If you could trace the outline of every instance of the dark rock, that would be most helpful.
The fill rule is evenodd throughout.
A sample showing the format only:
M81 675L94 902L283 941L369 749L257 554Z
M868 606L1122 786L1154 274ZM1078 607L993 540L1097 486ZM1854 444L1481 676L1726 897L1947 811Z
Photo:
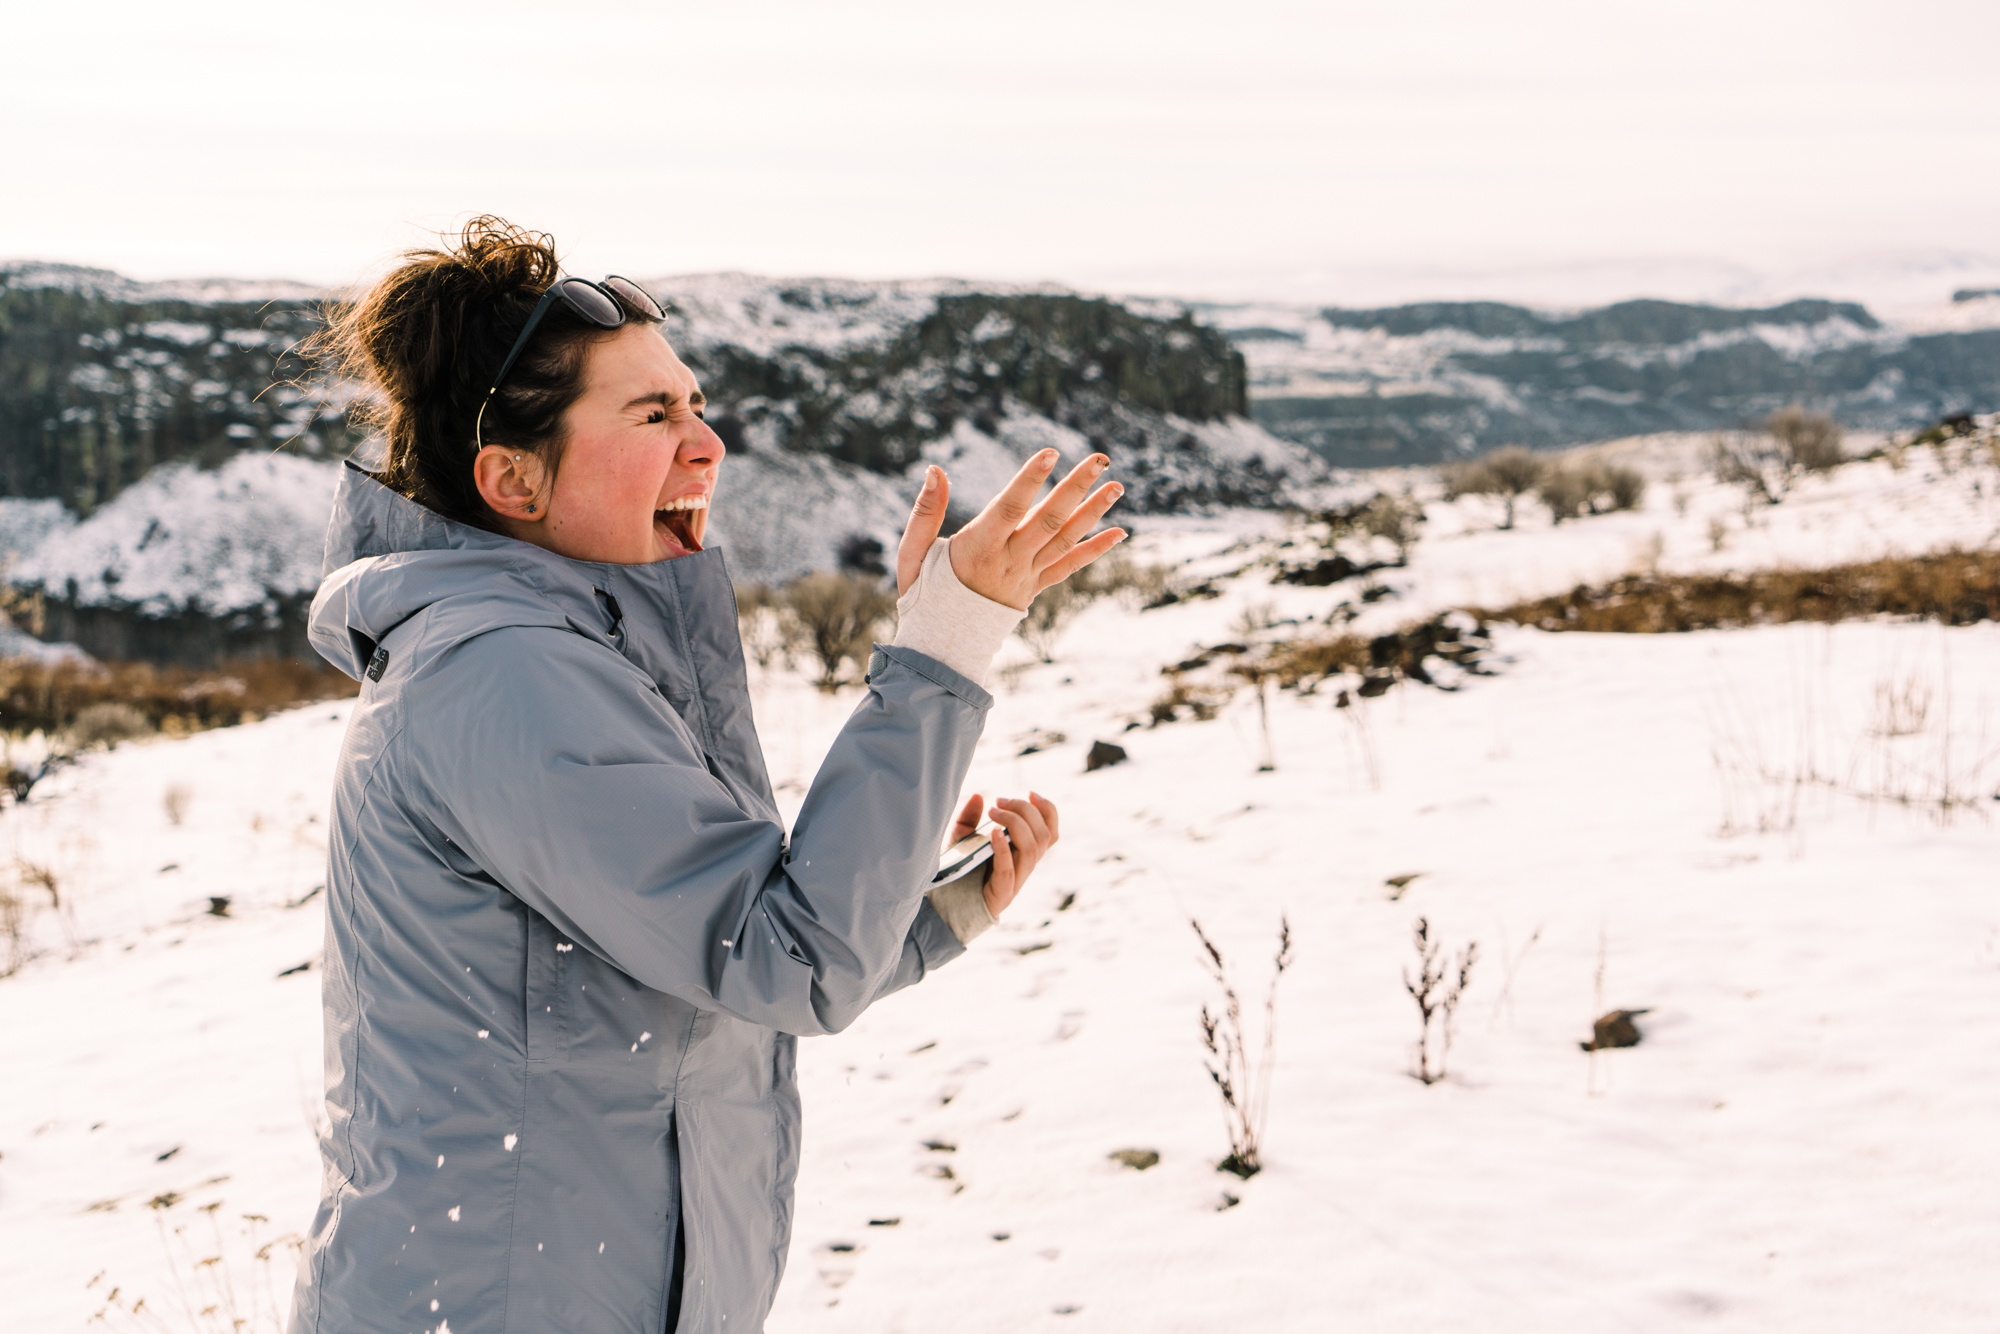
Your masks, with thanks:
M1128 753L1122 746L1100 740L1093 743L1086 757L1086 772L1092 772L1124 762L1128 759Z
M232 901L229 896L210 896L208 900L209 906L206 914L217 917L230 917L229 909Z
M1150 610L1189 601L1212 599L1220 596L1220 591L1211 580L1182 588L1170 588L1143 606L1141 610Z
M1619 1009L1607 1013L1595 1020L1593 1039L1578 1044L1586 1052L1612 1048L1634 1047L1642 1041L1642 1034L1634 1022L1636 1017L1650 1012L1650 1007L1634 1010Z
M1362 698L1375 698L1387 693L1395 683L1395 676L1387 674L1371 674L1365 676L1358 688L1357 693Z
M1143 1171L1157 1165L1161 1159L1159 1153L1155 1150L1130 1148L1116 1151L1110 1154L1110 1158L1128 1168Z
M1363 573L1363 568L1347 556L1336 554L1310 565L1283 570L1273 579L1274 583L1311 587L1325 587Z

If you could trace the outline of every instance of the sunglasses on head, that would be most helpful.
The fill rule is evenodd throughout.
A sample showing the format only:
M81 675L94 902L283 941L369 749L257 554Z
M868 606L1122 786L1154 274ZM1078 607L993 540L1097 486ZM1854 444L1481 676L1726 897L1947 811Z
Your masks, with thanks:
M614 275L595 283L585 279L572 277L559 279L544 292L493 379L475 422L475 450L482 448L481 429L485 410L553 302L560 299L579 317L600 328L616 329L626 322L627 317L620 297L652 321L664 321L665 313L652 297L631 280Z

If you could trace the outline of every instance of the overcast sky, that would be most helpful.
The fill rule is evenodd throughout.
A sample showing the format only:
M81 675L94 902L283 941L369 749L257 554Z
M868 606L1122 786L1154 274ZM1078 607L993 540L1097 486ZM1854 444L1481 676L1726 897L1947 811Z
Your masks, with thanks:
M1205 297L1372 301L1460 292L1553 300L1639 294L1757 296L1795 284L1946 297L1954 284L2000 281L2000 106L1987 71L2000 38L2000 7L1989 0L1745 0L1315 3L878 2L562 3L85 3L12 5L0 119L0 257L62 259L149 277L221 275L349 283L430 232L487 209L555 234L577 273L718 271L869 276L960 275Z

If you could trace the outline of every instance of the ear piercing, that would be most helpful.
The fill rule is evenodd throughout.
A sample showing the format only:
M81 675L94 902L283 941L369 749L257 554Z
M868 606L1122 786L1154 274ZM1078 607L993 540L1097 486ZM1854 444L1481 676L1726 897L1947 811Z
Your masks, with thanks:
M526 507L526 512L532 514L536 512L536 508L535 504L531 502Z

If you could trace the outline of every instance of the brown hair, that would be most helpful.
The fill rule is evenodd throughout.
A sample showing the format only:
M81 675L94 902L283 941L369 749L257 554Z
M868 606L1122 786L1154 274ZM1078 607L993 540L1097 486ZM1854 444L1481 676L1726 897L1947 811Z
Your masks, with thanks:
M449 249L413 249L360 299L333 312L314 349L335 374L353 378L373 392L361 418L380 432L385 446L377 477L387 485L450 519L492 530L496 519L473 483L475 425L492 379L543 293L562 275L552 236L523 229L497 217L483 214L467 223ZM538 455L553 478L564 446L563 415L583 390L587 346L611 333L581 318L562 301L555 301L486 408L479 435L486 442ZM628 322L651 322L649 316L618 297Z

